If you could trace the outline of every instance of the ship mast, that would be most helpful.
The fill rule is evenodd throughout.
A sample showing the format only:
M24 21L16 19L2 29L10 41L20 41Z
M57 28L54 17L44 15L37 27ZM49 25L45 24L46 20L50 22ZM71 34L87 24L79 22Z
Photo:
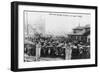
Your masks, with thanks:
M26 12L26 18L27 30L27 35L29 35L29 31L28 26L29 28L28 23L28 12Z
M79 16L79 25L78 25L80 28L80 23L82 16Z

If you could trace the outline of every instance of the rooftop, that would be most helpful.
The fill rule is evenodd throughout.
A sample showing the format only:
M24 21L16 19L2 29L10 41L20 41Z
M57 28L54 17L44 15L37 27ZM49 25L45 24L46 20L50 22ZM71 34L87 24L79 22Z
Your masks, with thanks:
M84 26L84 28L90 28L90 24L86 24L88 25Z
M73 29L74 30L79 29L90 28L90 24L88 24L84 26L80 26L80 25Z
M84 31L80 31L82 32L74 33L68 34L71 35L82 35L86 32Z

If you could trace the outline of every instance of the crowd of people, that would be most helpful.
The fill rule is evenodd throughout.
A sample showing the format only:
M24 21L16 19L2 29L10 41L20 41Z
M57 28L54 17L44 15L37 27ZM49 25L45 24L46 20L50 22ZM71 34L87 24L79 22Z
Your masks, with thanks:
M51 37L53 36L48 37L44 37L39 35L40 36L35 37L37 38L32 39L32 38L28 38L28 40L31 39L29 40L33 42L33 44L25 44L25 51L24 49L25 54L29 55L30 56L36 56L37 60L38 59L41 57L49 57L54 58L58 57L66 60L75 59L86 59L90 58L90 46L89 42L85 42L85 43L82 41L75 40L71 40L66 37Z

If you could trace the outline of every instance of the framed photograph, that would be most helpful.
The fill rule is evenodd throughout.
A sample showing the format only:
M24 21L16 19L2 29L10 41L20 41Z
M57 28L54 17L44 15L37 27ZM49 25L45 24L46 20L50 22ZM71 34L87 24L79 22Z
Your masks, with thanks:
M42 3L22 2L12 2L11 5L11 70L14 71L22 71L39 70L58 69L71 68L90 67L98 66L97 65L97 6L92 6L76 5L56 4Z

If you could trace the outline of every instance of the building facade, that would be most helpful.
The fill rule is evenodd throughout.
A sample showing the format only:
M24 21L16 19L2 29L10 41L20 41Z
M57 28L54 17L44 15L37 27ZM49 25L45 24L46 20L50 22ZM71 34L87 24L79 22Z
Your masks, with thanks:
M69 39L73 41L74 40L85 42L90 42L90 25L89 24L83 27L79 26L73 29L73 33L69 34L68 35Z

